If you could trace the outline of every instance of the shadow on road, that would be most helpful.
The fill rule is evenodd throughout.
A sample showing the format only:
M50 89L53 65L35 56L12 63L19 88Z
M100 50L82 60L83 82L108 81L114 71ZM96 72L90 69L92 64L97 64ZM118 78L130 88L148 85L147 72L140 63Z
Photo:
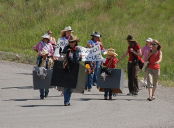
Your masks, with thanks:
M5 101L23 101L36 100L41 100L39 99L10 99L8 100L2 100Z
M116 100L124 101L122 100L127 101L147 101L147 99L135 99L137 98L133 99L134 98L128 99L129 98L121 99L114 98L111 100L106 100L109 101L118 101ZM104 99L90 98L81 98L77 100L84 101L97 100L104 100Z
M79 98L81 99L76 99L80 101L84 101L97 100L103 100L105 99L93 98ZM112 100L108 100L108 101L112 101L117 99L113 99Z
M17 74L28 75L34 75L31 73L15 73Z
M3 89L32 89L34 87L30 86L22 86L20 87L10 87L0 88Z
M22 107L63 107L65 105L22 105L24 106L19 106Z

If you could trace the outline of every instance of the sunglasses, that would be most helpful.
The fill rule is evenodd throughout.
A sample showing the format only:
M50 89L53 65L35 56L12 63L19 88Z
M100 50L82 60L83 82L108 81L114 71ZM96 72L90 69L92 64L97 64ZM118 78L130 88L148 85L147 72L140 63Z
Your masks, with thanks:
M151 45L153 45L154 46L158 44L155 43Z

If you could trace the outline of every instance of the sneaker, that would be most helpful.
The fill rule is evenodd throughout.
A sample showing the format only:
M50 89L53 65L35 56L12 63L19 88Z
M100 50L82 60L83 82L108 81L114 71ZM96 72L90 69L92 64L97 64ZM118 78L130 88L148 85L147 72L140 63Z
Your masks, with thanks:
M43 100L44 100L44 96L40 96L40 99Z
M152 101L152 98L147 98L148 101Z
M151 96L153 97L150 99L155 100L155 96Z
M97 86L97 83L93 83L93 86Z
M91 92L91 89L88 89L88 92Z
M126 94L129 96L130 96L134 95L131 93Z
M137 94L139 93L135 92L131 95L139 95Z
M70 106L70 103L65 103L64 106Z

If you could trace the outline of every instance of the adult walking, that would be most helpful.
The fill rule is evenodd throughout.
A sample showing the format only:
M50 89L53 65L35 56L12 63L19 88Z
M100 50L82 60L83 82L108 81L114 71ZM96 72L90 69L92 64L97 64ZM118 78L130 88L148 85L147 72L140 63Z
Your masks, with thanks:
M153 39L151 38L147 38L146 41L146 45L141 49L142 51L142 59L143 59L145 63L144 64L144 69L143 67L144 71L144 82L143 80L144 84L145 88L147 85L147 70L146 72L147 68L148 60L148 56L151 50L151 44L153 41Z
M57 46L55 50L54 59L57 60L58 60L59 57L61 57L61 55L64 49L68 44L68 41L73 38L72 32L74 31L72 30L71 26L69 26L65 27L62 31L61 29L61 36L58 40L57 42Z
M139 67L138 65L138 61L142 61L142 60L140 56L142 55L140 47L138 43L134 40L133 41L133 36L129 35L127 36L128 48L125 53L121 58L122 59L126 57L127 55L129 56L127 70L128 68L128 83L129 93L126 95L138 95L139 88L138 85L138 71Z
M42 38L43 38L41 42L40 42L35 46L32 48L37 52L38 52L37 62L36 63L39 68L43 62L44 61L46 61L46 65L45 65L46 67L44 68L48 69L48 63L49 57L50 59L53 55L53 47L50 43L50 36L47 34L43 35ZM40 89L40 99L43 99L48 96L49 90L50 89Z
M155 91L157 87L158 83L158 81L160 74L160 63L162 60L162 54L161 47L160 43L156 40L154 40L152 44L152 48L151 53L150 51L148 58L149 56L149 62L147 70L147 85L149 96L147 100L151 101L155 99Z
M80 59L81 61L80 50L77 46L79 41L80 40L76 38L78 37L73 37L73 39L69 40L69 44L64 48L63 53L64 54L66 55L65 58L66 61L63 64L64 71L68 72L68 74L72 74L77 72L79 72L74 70L78 69L79 65L79 63ZM65 106L69 106L70 104L70 100L72 92L71 84L72 84L70 80L69 83L68 87L65 87L64 90L64 104ZM65 75L64 77L66 77Z
M87 82L87 86L90 90L93 84L95 87L97 84L97 76L98 76L100 71L101 61L95 61L95 64L94 73L88 74ZM96 45L100 45L101 50L104 51L104 49L103 45L101 41L101 34L98 32L93 32L91 35L92 39L87 42L87 47L90 48L94 47Z

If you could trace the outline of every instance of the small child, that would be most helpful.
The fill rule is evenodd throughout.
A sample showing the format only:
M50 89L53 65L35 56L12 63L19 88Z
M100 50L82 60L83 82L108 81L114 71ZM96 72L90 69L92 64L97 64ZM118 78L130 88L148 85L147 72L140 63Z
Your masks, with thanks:
M116 51L112 48L111 48L107 50L107 54L105 55L107 55L105 63L103 63L104 69L103 71L107 74L105 75L111 75L111 69L117 68L116 67L117 62L118 64L118 60L116 56L119 56L114 52ZM108 92L109 94L109 100L112 100L112 97L113 89L109 88L105 88L104 91L104 99L107 100L108 96Z
M93 78L95 66L95 62L90 61L86 61L85 64L85 65L87 76L86 87L84 88L90 92L93 85Z
M50 43L50 36L47 34L46 34L42 36L43 39L35 46L33 47L33 51L34 49L37 53L38 52L37 62L36 63L38 67L44 66L47 70L49 68L48 65L48 63L51 67L51 63L49 61L53 55L53 51L54 53L52 45ZM42 99L42 100L48 96L49 90L50 89L46 89L46 88L44 89L40 89L40 99Z

